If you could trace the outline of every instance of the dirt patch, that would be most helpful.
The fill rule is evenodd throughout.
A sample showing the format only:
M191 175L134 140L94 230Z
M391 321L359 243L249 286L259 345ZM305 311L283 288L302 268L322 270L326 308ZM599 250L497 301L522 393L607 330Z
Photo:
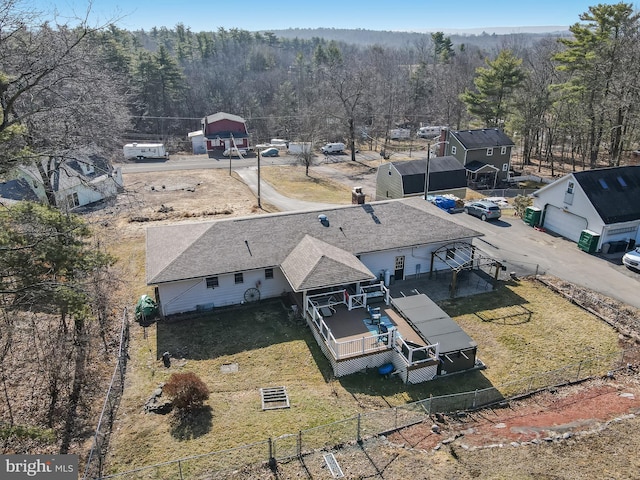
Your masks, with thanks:
M434 449L449 444L455 444L466 449L502 445L524 445L570 438L579 435L596 432L606 427L609 421L629 415L640 413L640 382L634 370L616 375L612 378L599 379L558 389L550 389L525 399L509 402L503 405L457 416L435 416L431 425L425 423L399 431L389 436L389 440L395 443L402 443L417 449Z

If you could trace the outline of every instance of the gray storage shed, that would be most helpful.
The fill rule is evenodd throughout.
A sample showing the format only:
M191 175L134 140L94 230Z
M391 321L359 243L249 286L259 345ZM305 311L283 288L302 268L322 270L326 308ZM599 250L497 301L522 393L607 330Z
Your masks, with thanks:
M438 369L438 375L466 370L474 367L476 363L477 343L448 315L432 300L423 294L399 298L394 298L392 302L397 311L408 321L419 334L423 340L429 344L439 344L440 362Z

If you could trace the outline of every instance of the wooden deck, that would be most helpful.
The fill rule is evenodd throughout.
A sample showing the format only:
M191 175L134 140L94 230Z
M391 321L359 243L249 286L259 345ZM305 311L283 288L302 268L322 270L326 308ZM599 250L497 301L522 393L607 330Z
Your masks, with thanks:
M332 333L335 339L340 342L359 339L363 337L372 335L364 321L369 321L369 315L367 309L360 308L349 311L345 305L334 305L335 312L330 316L325 316L324 321ZM375 304L380 307L382 316L387 316L396 327L398 331L404 340L422 346L426 346L426 344L406 321L391 307L384 304Z

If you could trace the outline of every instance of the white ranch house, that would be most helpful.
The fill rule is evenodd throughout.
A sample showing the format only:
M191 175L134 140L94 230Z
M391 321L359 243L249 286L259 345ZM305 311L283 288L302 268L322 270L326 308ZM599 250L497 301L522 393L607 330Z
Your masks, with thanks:
M233 305L274 297L293 297L338 376L391 363L406 382L416 383L459 368L452 357L465 358L473 365L477 346L464 332L451 336L450 365L443 365L440 357L442 342L430 343L430 335L411 325L411 315L404 315L402 309L394 308L387 287L390 283L434 271L451 269L451 262L473 266L474 256L470 241L481 234L430 212L437 208L420 198L410 198L310 211L290 212L206 222L156 226L147 229L147 283L154 286L161 315L166 316ZM447 322L448 333L454 322L441 312L429 307L433 317L419 321Z

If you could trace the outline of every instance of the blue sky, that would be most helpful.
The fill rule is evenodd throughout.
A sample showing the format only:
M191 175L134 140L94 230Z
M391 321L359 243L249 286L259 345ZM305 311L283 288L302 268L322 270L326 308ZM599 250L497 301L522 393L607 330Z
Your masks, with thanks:
M164 26L170 28L181 22L195 31L211 31L220 28L238 28L251 31L318 27L397 31L448 32L477 29L488 31L495 27L509 27L514 31L525 31L516 27L559 26L566 27L579 21L579 15L598 3L619 3L603 0L487 0L400 0L394 1L368 0L244 0L240 1L224 0L195 1L147 0L93 0L92 19L103 21L110 18L121 17L117 24L122 28L133 30ZM42 11L56 10L64 16L74 11L81 14L86 11L87 2L78 0L22 0Z

